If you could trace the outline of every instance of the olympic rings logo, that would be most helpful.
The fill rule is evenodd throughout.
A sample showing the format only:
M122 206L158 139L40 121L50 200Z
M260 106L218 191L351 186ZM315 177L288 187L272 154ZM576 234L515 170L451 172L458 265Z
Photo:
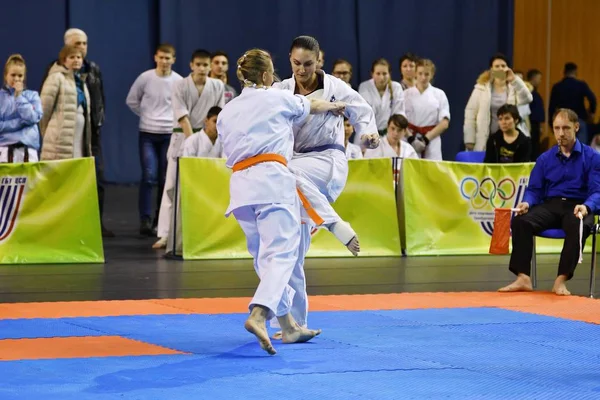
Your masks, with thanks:
M467 177L462 180L460 187L461 194L465 199L470 201L471 205L474 209L481 209L489 203L492 208L503 208L506 202L514 196L516 192L516 186L514 182L511 178L505 178L496 183L492 178L488 177L484 178L481 182L472 177Z

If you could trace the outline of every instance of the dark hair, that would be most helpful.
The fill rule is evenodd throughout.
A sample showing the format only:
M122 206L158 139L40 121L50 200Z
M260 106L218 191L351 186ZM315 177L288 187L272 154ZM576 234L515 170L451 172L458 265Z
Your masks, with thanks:
M220 50L213 52L210 56L211 59L214 58L218 56L222 56L228 59L229 61L229 57L227 53L221 50Z
M407 129L409 124L407 118L400 114L394 114L392 115L391 115L388 121L388 126L391 122L392 123L402 130L403 130Z
M211 55L207 50L203 49L196 49L192 54L190 62L192 62L197 58L206 59L206 58L210 59L211 57Z
M333 63L332 71L334 70L337 65L342 64L347 64L350 68L350 73L352 73L352 66L350 62L344 59L336 59Z
M527 76L526 77L528 81L531 81L535 76L543 74L540 71L536 69L532 69L527 72Z
M213 118L211 117L218 116L221 111L222 111L221 107L217 106L214 106L210 108L207 114L206 119Z
M161 43L157 48L155 53L161 52L168 53L169 53L174 57L176 56L176 52L174 46L168 43Z
M510 114L515 122L515 125L518 125L522 120L522 119L519 113L517 106L510 104L504 104L499 108L497 112L497 116L499 117L506 114Z
M489 63L489 67L491 68L493 64L494 61L499 59L504 61L507 65L508 66L510 66L510 63L508 59L504 54L500 53L496 53L490 58Z
M402 79L402 65L404 61L408 60L413 62L416 64L417 60L418 62L419 57L409 52L401 56L401 57L398 64L399 68L401 77Z
M554 121L559 114L565 114L571 123L575 123L579 122L579 118L575 111L565 108L560 108L555 111L555 112L552 117L552 122Z
M572 62L569 62L565 64L564 69L564 73L565 75L570 74L576 72L578 68L576 64Z
M311 36L307 36L303 35L295 38L292 43L290 50L290 54L294 48L299 48L307 50L313 51L319 56L320 47L318 42L315 38Z

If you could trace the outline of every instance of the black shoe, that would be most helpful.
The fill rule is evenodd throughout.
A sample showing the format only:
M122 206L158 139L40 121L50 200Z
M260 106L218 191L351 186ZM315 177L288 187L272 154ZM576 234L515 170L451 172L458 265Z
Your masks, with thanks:
M150 219L145 219L141 221L140 228L140 234L146 236L154 236Z
M102 231L102 237L106 238L110 238L115 237L115 234L111 231L107 229L102 225L101 229Z

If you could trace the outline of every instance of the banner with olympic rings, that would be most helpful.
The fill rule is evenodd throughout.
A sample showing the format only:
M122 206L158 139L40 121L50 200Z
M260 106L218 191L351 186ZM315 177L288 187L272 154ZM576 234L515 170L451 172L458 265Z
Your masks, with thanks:
M534 163L520 164L479 164L406 159L403 164L402 178L404 191L405 224L407 255L463 255L488 254L493 227L494 208L514 208L523 198ZM537 238L536 253L560 253L563 244L562 240ZM588 251L592 246L585 246Z

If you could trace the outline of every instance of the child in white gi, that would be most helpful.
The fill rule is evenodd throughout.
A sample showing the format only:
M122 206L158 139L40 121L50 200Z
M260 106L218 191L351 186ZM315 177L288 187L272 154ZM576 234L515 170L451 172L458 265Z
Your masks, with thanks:
M166 181L160 209L157 236L162 239L155 243L155 247L164 247L164 238L169 238L166 243L167 253L172 252L175 246L175 255L179 255L182 245L182 238L180 234L176 239L172 228L174 220L173 209L173 202L177 172L177 159L183 155L183 143L185 139L203 128L204 121L209 109L214 106L223 107L225 103L224 94L225 89L222 81L208 77L210 69L210 54L207 50L198 49L192 55L190 64L191 74L174 85L172 93L172 118L179 127L174 129L167 155L168 160ZM174 240L178 243L173 245Z
M222 157L222 145L218 138L218 134L216 128L217 118L222 109L220 107L216 106L210 109L204 122L204 128L198 132L185 139L184 143L183 154L184 157L193 157L216 158Z

